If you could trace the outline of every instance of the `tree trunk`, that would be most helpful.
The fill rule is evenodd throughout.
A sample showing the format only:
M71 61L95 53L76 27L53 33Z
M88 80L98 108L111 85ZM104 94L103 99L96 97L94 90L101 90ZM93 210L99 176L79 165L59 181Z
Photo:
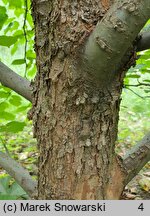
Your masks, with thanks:
M124 178L125 172L122 166L122 161L115 155L115 143L117 136L118 119L123 76L120 72L109 85L101 85L89 75L87 69L81 61L85 44L89 35L97 23L102 18L113 2L112 0L71 1L49 0L33 0L33 13L36 37L35 42L35 47L37 55L37 66L38 72L34 83L33 115L34 131L38 141L39 153L39 170L38 199L119 199L124 187Z

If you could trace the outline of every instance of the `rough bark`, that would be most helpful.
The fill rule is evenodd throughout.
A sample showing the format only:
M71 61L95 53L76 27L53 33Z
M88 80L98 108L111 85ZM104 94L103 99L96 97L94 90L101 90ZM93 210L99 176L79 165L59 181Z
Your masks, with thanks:
M122 192L124 188L139 172L150 159L150 133L146 135L145 135L143 139L138 142L132 149L128 151L126 155L122 158L117 157L117 163L114 163L113 169L111 170L112 176L112 182L110 181L107 188L107 194L109 194L109 199L118 199L118 195Z
M19 94L31 102L32 100L32 89L30 85L30 82L26 79L20 76L14 72L4 64L1 61L0 64L0 81L2 84L3 85L13 90L17 93Z
M123 80L123 75L119 72L110 85L104 86L98 85L89 74L89 68L80 64L85 48L85 43L98 21L102 19L108 8L112 5L113 1L105 0L98 1L94 0L84 1L66 1L55 0L51 1L45 0L33 0L33 14L35 25L36 40L35 41L35 47L37 55L37 67L38 71L34 86L36 90L34 93L33 106L32 112L34 125L34 132L38 141L40 157L39 160L39 170L38 199L118 199L123 189L124 185L125 170L120 159L116 156L114 151L117 134L117 129L119 112L120 98Z

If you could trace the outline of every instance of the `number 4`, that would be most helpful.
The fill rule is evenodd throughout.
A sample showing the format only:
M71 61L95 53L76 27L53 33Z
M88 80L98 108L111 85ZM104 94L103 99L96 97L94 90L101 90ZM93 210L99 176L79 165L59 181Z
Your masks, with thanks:
M143 211L144 209L143 203L141 203L138 208L139 210Z

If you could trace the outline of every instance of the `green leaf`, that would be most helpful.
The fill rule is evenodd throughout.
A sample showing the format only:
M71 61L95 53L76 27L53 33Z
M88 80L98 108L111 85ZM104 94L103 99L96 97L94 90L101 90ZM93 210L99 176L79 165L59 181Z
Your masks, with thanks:
M12 8L21 8L22 6L22 1L20 0L8 0L9 4L9 7Z
M21 101L22 101L21 97L16 95L12 95L9 101L9 102L15 106L20 106L21 105Z
M20 185L19 186L16 182L12 182L12 178L9 176L4 176L6 177L1 177L0 180L0 200L12 200L16 199L14 200L21 198L19 197L23 197L28 198L26 192L22 189Z
M140 113L144 112L144 107L140 105L136 104L138 105L136 105L133 107L133 111L138 112L136 113L140 112L138 113L142 112Z
M10 93L11 91L11 89L2 85L0 85L0 89L2 89L7 92Z
M24 14L24 8L16 8L16 11L15 9L14 13L18 18Z
M129 78L125 77L124 82L125 85L128 85L129 83Z
M26 106L21 106L16 110L17 114L19 112L23 112L27 110L27 108L28 110L30 106L28 105Z
M9 98L7 97L11 94L9 92L1 91L0 92L0 98Z
M3 25L4 24L8 17L8 15L6 13L6 8L2 6L0 6L0 31L2 29Z
M150 80L146 79L142 81L146 82L150 82Z
M37 58L36 57L35 52L32 51L34 50L28 50L26 54L27 54L27 57L29 60Z
M141 60L145 60L149 59L149 56L145 55L141 55L140 58Z
M36 65L34 63L34 65L30 70L29 68L27 75L29 76L27 77L33 78L35 76L37 69L36 70Z
M9 176L5 176L7 177L0 178L0 193L3 194L7 194L9 188L9 184L11 177Z
M3 46L9 47L14 44L15 44L18 39L17 37L10 36L6 36L2 35L4 36L0 36L0 45Z
M150 90L146 89L144 91L145 93L149 93L150 91Z
M128 75L127 76L127 77L132 78L140 78L140 75L135 74L131 75L132 74Z
M20 65L25 63L25 59L16 59L11 63L14 65Z
M148 73L150 73L150 70L149 72L148 68L144 68L142 69L141 70L142 75L143 74Z
M15 19L11 18L9 20L10 20L8 24L6 29L4 31L5 35L7 32L11 32L16 31L17 28L18 30L19 26L19 22L15 21L12 21ZM8 20L6 21L8 22ZM15 36L14 34L13 36ZM11 33L11 35L12 35L12 34Z
M10 120L14 120L15 118L15 116L11 113L4 111L0 111L0 119ZM0 126L0 128L1 128L1 127Z
M23 30L17 30L15 31L13 36L16 36L18 38L24 38L24 34Z
M20 197L25 194L25 192L15 181L10 188L9 192L11 193L9 194Z
M31 28L33 28L34 24L33 26L33 20L31 14L28 13L27 16L27 20ZM30 13L31 13L31 12L30 11Z
M0 200L17 200L18 196L8 195L10 194L6 195L0 194Z
M1 128L6 132L18 133L19 132L23 130L26 124L24 123L26 122L21 122L13 121L8 123L3 127L3 129L1 125L0 130L1 132Z
M11 48L11 55L14 55L18 50L18 43L15 43Z
M0 104L0 108L1 112L5 110L5 109L9 107L9 104L6 102L1 102Z
M2 0L5 5L7 5L8 1L9 0Z

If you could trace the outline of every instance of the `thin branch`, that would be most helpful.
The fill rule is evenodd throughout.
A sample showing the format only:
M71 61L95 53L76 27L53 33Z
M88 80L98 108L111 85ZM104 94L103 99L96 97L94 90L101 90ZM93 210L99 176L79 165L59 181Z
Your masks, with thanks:
M127 176L126 174L125 180L126 184L135 176L138 174L138 173L150 159L150 133L149 133L140 141L124 156L123 161L123 165L126 171L127 171Z
M132 87L146 86L150 86L150 84L146 83L137 83L139 84L134 84L124 85L124 87L129 87L127 86Z
M27 61L26 57L27 49L27 42L28 44L27 38L26 27L27 15L28 9L27 0L24 0L25 9L24 18L23 28L25 41L24 49L24 53L25 67L25 72L24 77L26 77L27 71Z
M0 81L2 84L3 85L13 90L17 93L19 94L31 102L32 102L32 90L30 84L30 82L26 79L20 76L14 72L4 64L1 61L0 64Z
M10 157L10 153L7 147L6 143L2 138L0 135L0 139L5 150L8 156Z
M137 48L136 49L137 52L142 51L149 49L150 49L150 32L145 32L140 35L140 39L138 41L136 45Z
M133 90L127 87L126 88L126 84L124 87L132 92L139 97L143 99L147 97L144 97L140 95Z
M37 185L37 182L31 178L31 177L27 170L26 170L18 163L13 159L11 158L6 154L2 152L0 152L0 164L8 173L9 174L13 177L16 181L28 194L31 198L35 193Z

